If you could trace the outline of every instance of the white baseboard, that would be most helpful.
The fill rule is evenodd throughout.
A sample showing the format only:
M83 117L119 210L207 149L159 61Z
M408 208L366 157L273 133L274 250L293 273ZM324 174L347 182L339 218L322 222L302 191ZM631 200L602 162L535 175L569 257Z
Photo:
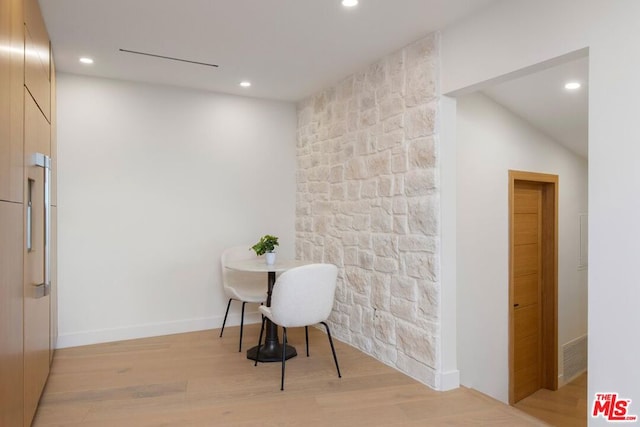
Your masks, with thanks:
M446 391L458 388L460 387L460 370L452 370L445 372L440 372L437 377L437 390L442 391Z
M153 323L129 326L127 327L64 333L59 334L56 348L64 348L81 346L102 343L182 333L211 329L221 328L224 316L216 316L207 318L186 319L174 321ZM246 312L244 321L245 325L250 324L258 323L262 320L258 311ZM236 313L230 313L225 326L238 326L240 323L240 314Z
M565 385L571 382L586 372L588 372L586 368L579 371L572 376L568 378L565 378L564 375L559 376L559 388L561 385Z

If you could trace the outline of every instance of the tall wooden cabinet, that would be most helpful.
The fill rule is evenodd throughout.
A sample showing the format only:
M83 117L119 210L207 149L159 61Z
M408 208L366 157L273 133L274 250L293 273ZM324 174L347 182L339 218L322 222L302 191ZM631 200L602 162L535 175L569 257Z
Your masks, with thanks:
M0 49L0 426L5 427L22 426L24 417L23 320L23 213L23 182L24 178L23 157L23 139L24 25L22 0L0 0L0 46L8 46L10 49Z
M50 130L51 174L51 221L50 270L50 278L51 282L50 295L51 304L50 309L50 363L53 363L54 350L57 345L58 332L57 283L57 177L57 135L56 82L55 65L52 53L50 55L50 83L51 87Z
M23 246L22 217L23 213L22 204L4 201L0 201L0 354L0 426L4 427L23 426L24 393L23 378L23 321L22 266L23 261L22 250Z
M0 105L0 427L30 426L47 379L57 336L57 314L55 266L56 250L55 173L50 169L55 168L55 109L51 106L55 96L55 82L50 43L37 0L0 0Z
M24 143L25 155L25 235L26 245L24 259L24 316L25 426L30 424L48 375L50 360L50 307L51 303L50 292L50 261L46 259L50 254L51 219L49 198L50 174L50 125L29 92L25 89Z
M22 0L0 0L0 46L9 48L0 50L0 201L21 203L23 195L22 187L23 179L23 110L22 106L24 73L24 32Z

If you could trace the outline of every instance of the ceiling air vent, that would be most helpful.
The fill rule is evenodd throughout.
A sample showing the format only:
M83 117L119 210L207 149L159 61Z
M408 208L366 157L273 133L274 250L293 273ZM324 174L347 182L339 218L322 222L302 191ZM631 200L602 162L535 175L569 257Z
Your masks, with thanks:
M125 49L120 48L119 51L121 52L133 54L153 57L163 59L181 62L212 67L218 68L219 65L190 60L173 57L155 54L144 52L136 51Z

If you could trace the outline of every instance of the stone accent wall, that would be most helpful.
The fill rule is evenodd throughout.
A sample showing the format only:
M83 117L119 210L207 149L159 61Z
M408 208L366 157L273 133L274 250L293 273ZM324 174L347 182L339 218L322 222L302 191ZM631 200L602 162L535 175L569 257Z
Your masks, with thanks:
M433 387L439 362L439 302L440 298L439 251L439 180L437 138L439 64L438 35L433 34L394 53L332 87L300 103L298 107L296 245L297 258L310 261L335 263L340 269L338 288L330 325L335 336Z

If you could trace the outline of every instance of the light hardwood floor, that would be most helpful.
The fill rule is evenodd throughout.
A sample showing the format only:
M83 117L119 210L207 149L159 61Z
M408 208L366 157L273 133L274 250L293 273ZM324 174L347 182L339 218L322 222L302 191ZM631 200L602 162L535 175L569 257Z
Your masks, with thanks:
M554 426L569 427L583 427L587 425L587 373L584 373L572 381L556 391L552 391L544 389L539 390L516 404L515 407L529 414Z
M547 425L524 413L470 389L462 388L448 392L436 392L344 343L335 342L343 378L337 377L326 335L310 327L310 358L304 356L304 329L291 329L288 342L296 346L300 355L287 363L285 390L279 391L280 363L259 364L256 368L243 351L257 342L258 325L249 325L245 330L244 350L238 354L238 328L227 328L223 338L218 338L219 330L215 330L57 350L51 374L34 423L36 427L55 426L82 427L145 426L353 426L534 426Z

